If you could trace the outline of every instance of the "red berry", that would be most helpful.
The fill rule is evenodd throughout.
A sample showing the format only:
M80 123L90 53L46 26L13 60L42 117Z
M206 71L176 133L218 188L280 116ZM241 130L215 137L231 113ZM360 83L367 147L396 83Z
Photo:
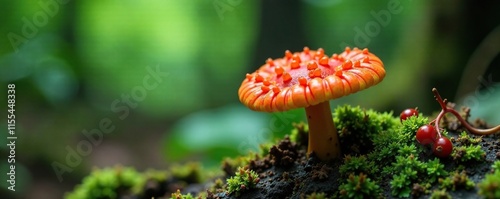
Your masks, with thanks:
M401 112L400 116L400 120L401 122L412 116L417 116L418 118L418 111L415 109L406 109L402 112Z
M422 126L417 130L416 137L417 140L420 144L425 145L430 144L435 142L437 135L437 133L434 127L434 126L428 124L423 126Z
M434 144L433 151L434 155L435 155L442 158L448 157L451 153L453 148L453 146L451 142L448 138L444 137L441 137L437 139Z

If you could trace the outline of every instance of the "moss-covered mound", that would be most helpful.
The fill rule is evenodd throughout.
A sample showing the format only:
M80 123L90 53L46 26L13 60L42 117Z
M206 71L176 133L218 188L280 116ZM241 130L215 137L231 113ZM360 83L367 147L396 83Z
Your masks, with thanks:
M487 198L500 198L500 134L479 137L468 133L462 129L460 123L451 119L446 120L444 132L453 142L453 151L451 156L444 158L438 158L434 156L430 147L420 145L415 139L417 128L430 122L428 118L421 115L409 118L402 122L391 113L379 113L372 110L365 110L359 107L343 106L335 109L333 116L340 135L343 158L332 162L321 162L312 154L308 157L306 153L308 127L305 123L294 124L294 130L285 138L274 143L263 143L261 151L245 156L225 159L222 164L222 172L217 176L208 176L197 167L187 166L184 172L148 172L142 173L132 172L135 180L125 180L117 170L101 170L106 172L94 172L66 198L118 198L126 196L130 198L290 198L396 198L417 197L447 198L451 197L468 198L477 198L479 194ZM104 183L99 180L103 176L114 183ZM482 128L485 123L479 122Z

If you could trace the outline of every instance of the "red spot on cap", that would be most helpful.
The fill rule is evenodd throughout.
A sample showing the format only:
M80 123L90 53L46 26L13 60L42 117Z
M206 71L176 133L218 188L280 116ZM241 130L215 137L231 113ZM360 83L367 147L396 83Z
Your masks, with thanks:
M261 76L261 75L257 74L255 78L255 82L258 82L256 83L261 82L265 79Z
M346 53L350 53L351 52L351 48L350 47L346 47L345 50Z
M308 47L304 47L303 50L303 51L305 54L309 54L310 50Z
M288 50L286 50L285 52L285 56L288 60L289 59L293 56L291 52Z
M275 67L275 72L278 77L282 75L284 73L284 69L283 68L278 66L279 67Z
M370 61L369 57L364 57L366 58L363 58L362 62L365 63L370 63Z
M316 53L315 57L323 57L324 55L324 49L323 48L319 48Z
M271 84L269 80L264 80L263 83L263 85L268 86L272 85Z
M275 87L272 88L273 93L277 94L282 91L281 90L280 88L275 86Z
M247 73L246 75L246 79L250 81L253 77L253 75Z
M266 61L266 63L270 66L274 66L275 65L273 60L270 58L269 57Z
M283 75L283 81L284 83L288 82L292 80L292 78L290 74L285 72Z
M309 70L313 70L317 68L318 67L316 62L314 61L310 61L309 63L308 61L307 68Z
M300 62L296 60L292 60L290 64L290 66L292 69L296 69L300 67Z
M304 77L299 77L298 80L299 84L303 86L307 86L307 79Z
M270 91L270 88L267 86L261 86L261 89L263 93L266 93Z
M324 66L328 65L329 61L328 57L326 56L322 57L319 61L319 64Z
M312 70L313 74L313 77L321 77L321 71L322 73L321 69L318 68L316 69L313 71Z
M342 69L344 70L348 70L352 68L352 62L351 61L347 61L342 64Z
M355 61L353 67L360 67L361 65L360 61L358 60L359 61Z
M327 56L323 49L314 50L304 47L302 52L295 52L285 51L285 56L275 59L267 59L260 69L253 73L247 74L238 91L238 94L241 102L253 110L269 112L284 111L300 107L308 107L333 99L339 98L364 89L377 84L382 81L385 76L385 70L382 61L376 56L365 49L351 48L347 47L342 53L332 55L331 57Z

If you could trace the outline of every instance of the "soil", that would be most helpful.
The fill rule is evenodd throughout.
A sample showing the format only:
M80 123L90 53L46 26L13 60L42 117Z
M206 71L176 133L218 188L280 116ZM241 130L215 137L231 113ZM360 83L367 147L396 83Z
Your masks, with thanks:
M328 194L333 194L339 185L337 180L340 176L338 170L339 162L326 164L321 162L313 155L307 159L306 150L292 143L287 136L276 145L271 148L269 155L261 159L250 162L249 168L259 173L260 181L255 188L245 192L237 197L235 194L229 195L225 193L220 193L213 195L213 198L250 198L255 199L259 198L263 199L272 198L301 198L308 194L315 192L324 192Z
M248 190L239 196L233 194L229 195L225 193L214 194L212 198L230 198L267 199L274 198L278 199L289 198L303 198L312 193L318 193L322 192L331 197L339 192L338 188L340 184L339 162L323 163L313 156L306 158L306 151L303 149L296 150L299 158L296 158L293 165L286 167L282 165L271 165L256 163L259 165L249 167L255 169L259 173L261 180L255 189ZM456 170L461 165L465 165L465 171L470 180L476 183L480 182L486 174L491 171L491 164L496 160L500 160L500 135L492 135L488 136L484 136L480 144L486 153L485 161L475 162L459 163L451 158L441 160L446 165L445 170L450 171ZM448 192L452 198L479 198L477 188L470 190L465 190L459 183L455 191L449 190ZM385 180L379 183L384 191L383 198L396 198L391 195L390 183L391 179L388 175ZM429 198L431 194L422 194L418 189L420 185L415 185L413 192L413 198ZM432 152L429 148L425 157L432 157ZM285 138L278 145L289 142L289 138ZM448 136L458 137L457 133L450 132ZM439 189L439 185L435 184L430 190ZM264 162L272 156L268 156L262 160L256 162Z
M326 163L320 162L312 153L308 159L305 147L292 143L288 137L285 138L272 147L268 156L251 161L248 166L259 174L260 181L255 188L244 191L240 195L232 194L228 194L223 191L217 193L209 192L207 198L227 199L231 198L254 199L266 199L303 198L312 193L324 193L328 196L338 196L340 183L344 181L339 172L340 161ZM486 174L491 171L491 164L496 160L500 160L500 135L483 136L480 144L482 148L486 153L485 160L460 163L450 158L440 159L445 165L446 171L453 171L464 165L464 170L469 179L476 183L480 182ZM148 192L157 195L171 196L165 193L172 193L181 186L176 186L176 180L170 180L170 182L164 182L159 186L153 186L148 188ZM477 188L470 190L466 190L460 182L456 182L457 185L456 190L447 190L452 198L479 198ZM438 183L428 189L427 193L423 192L424 188L418 184L413 184L412 198L429 198L432 190L439 189ZM391 195L390 181L392 180L392 176L384 176L378 185L383 189L383 198L397 198ZM195 195L206 190L210 183L206 184L191 184L184 187L182 193L191 193ZM422 156L423 160L433 158L432 151L429 147ZM225 169L227 179L234 171L226 167ZM448 135L457 139L458 134L451 131ZM157 190L161 188L162 195ZM456 142L454 143L460 146L460 143Z
M312 154L306 154L307 140L303 133L299 133L300 138L298 143L291 142L289 137L287 136L269 149L269 153L263 157L257 156L245 166L259 174L260 180L254 188L247 189L238 194L234 193L229 194L220 187L216 189L212 189L215 179L205 183L187 183L174 178L163 182L149 182L145 188L144 196L132 198L157 198L168 197L179 188L184 193L190 193L195 196L199 193L206 192L209 199L228 199L232 198L265 199L304 198L313 193L324 193L329 198L339 197L339 185L346 181L345 177L341 177L339 170L342 161L322 162ZM496 160L500 160L500 133L481 137L469 134L472 139L481 138L479 144L485 153L484 159L480 161L471 161L465 162L459 161L460 155L454 157L443 158L439 161L445 165L445 170L449 172L449 175L453 175L453 171L462 171L472 181L477 184L483 180L486 174L490 173L492 163ZM448 131L448 137L454 142L454 147L470 145L467 141L459 140L459 134L464 130L460 123L452 118L444 118L443 122ZM445 191L453 198L479 198L477 186L469 190L465 189L464 182L458 178L453 181L455 189ZM412 198L429 198L433 190L441 190L439 183L435 183L429 188L419 184L412 184ZM382 190L381 198L395 198L391 193L391 185L392 175L380 176L377 183ZM226 174L220 179L227 179L234 175L236 169L227 162L222 165L222 171ZM419 159L425 161L434 159L431 148L429 147L419 154ZM483 121L479 120L470 125L480 128L484 128L488 125ZM468 118L468 109L462 110L465 118ZM303 126L294 125L300 131L304 131Z

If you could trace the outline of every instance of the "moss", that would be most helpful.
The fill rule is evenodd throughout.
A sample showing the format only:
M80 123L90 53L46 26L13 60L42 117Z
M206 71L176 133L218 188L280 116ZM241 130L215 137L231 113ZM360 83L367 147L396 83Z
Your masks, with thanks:
M374 136L380 132L392 129L399 125L399 119L393 117L393 112L385 112L381 113L370 109L367 110L363 109L359 106L353 107L349 105L343 105L345 106L340 106L335 109L333 114L334 122L336 122L337 128L341 130L344 129L354 132L366 132L365 135L368 136Z
M146 179L151 180L157 181L159 182L163 181L166 181L167 178L171 177L171 173L167 172L169 171L156 170L150 169L146 171L145 170L144 174L143 174Z
M469 146L464 146L454 147L453 151L451 155L453 159L459 162L478 161L482 161L486 158L486 153L482 150L480 145L471 145Z
M340 185L339 189L340 191L340 198L352 198L356 199L369 198L376 198L380 197L381 190L379 186L364 174L362 173L358 175L350 174L346 182Z
M249 154L244 156L240 156L233 158L225 158L222 162L222 168L226 176L233 176L239 167L244 167L248 165L253 160L260 158L261 157L257 154L253 152L249 152Z
M478 194L483 196L486 198L492 198L490 199L496 198L500 198L500 172L496 172L492 174L487 174L482 182L478 184L479 191Z
M172 193L170 199L194 199L194 198L190 193L186 194L182 194L179 189L174 193Z
M470 179L482 179L485 173L478 173L479 168L486 172L482 165L491 163L485 160L486 151L489 156L497 148L485 145L484 152L478 142L497 139L486 136L484 138L461 132L458 136L455 131L450 131L450 137L454 137L455 148L453 154L455 160L434 158L429 147L423 147L415 141L415 135L418 128L429 123L428 118L421 116L408 118L402 122L390 113L379 113L372 110L365 110L359 107L341 106L334 111L333 118L337 125L345 154L343 162L318 163L314 156L307 158L306 153L308 134L308 125L303 123L293 124L293 129L290 136L277 142L262 143L259 152L252 152L244 156L225 159L222 164L225 175L220 174L209 178L197 163L173 166L169 171L147 171L143 174L136 174L135 180L141 181L128 186L118 185L114 182L97 187L95 180L86 180L78 187L84 187L85 183L93 185L82 190L96 190L108 198L112 196L128 196L139 187L145 191L137 195L142 198L163 197L172 194L172 198L191 198L195 196L175 191L185 189L190 184L198 184L213 179L202 187L192 186L188 188L191 194L199 193L196 198L236 198L241 195L258 196L267 196L262 198L278 197L323 198L329 197L340 198L377 198L384 195L388 197L417 197L431 193L431 187L439 186L439 190L432 192L431 198L449 198L448 190L470 189L476 187ZM492 171L478 186L479 193L488 198L499 198L498 193L500 177L500 161L495 161L492 167ZM448 172L465 170L464 164L477 161L478 168L467 168L467 171L475 172L469 176L464 172ZM108 178L118 181L114 172L101 172L99 178ZM76 198L96 198L96 196L84 195ZM72 193L81 192L80 188ZM260 176L262 183L258 185Z
M170 170L172 174L172 176L179 180L183 181L189 184L194 183L199 183L203 181L204 181L201 174L201 169L202 171L200 164L195 162L191 162L184 165L173 165Z
M265 142L267 143L260 144L259 147L259 152L258 156L261 157L263 157L269 154L270 150L274 143L272 142Z
M229 178L227 181L227 189L229 193L230 194L234 193L237 195L244 191L254 188L259 181L260 180L257 173L251 170L240 167L233 177Z
M294 128L292 130L290 134L290 140L298 145L302 147L307 148L308 142L308 131L309 133L308 125L303 122L299 122L301 123L294 123L292 124Z
M475 187L475 183L471 180L470 180L465 171L464 169L462 172L455 171L454 174L447 178L440 180L441 188L450 189L454 191L460 189L464 189L469 190L474 188Z
M432 185L428 183L422 184L418 183L414 183L412 187L412 189L411 193L413 197L413 198L417 198L428 192L428 190L431 186Z
M313 170L311 173L311 177L313 180L322 181L327 180L329 176L333 169L325 164L319 164L314 166L313 165Z
M403 136L403 137L398 138L403 141L407 141L406 143L414 141L414 135L415 137L417 131L420 127L429 123L429 119L420 114L418 117L410 117L407 119L402 121L402 124L398 130ZM411 138L406 138L409 136Z
M404 145L397 151L399 156L407 157L408 156L412 155L417 154L417 147L413 144L409 144L411 145Z
M201 199L216 198L217 198L216 195L218 193L227 193L225 181L221 178L217 178L214 180L206 183L204 187L203 186L204 191L200 191L196 197Z
M214 193L219 192L224 189L224 185L225 185L224 181L220 178L217 178L209 187L207 190L209 192Z
M385 148L381 146L383 145L375 145L376 150L375 150L371 152L367 155L369 160L375 161L378 166L383 167L390 165L390 163L394 161L398 151L401 146L399 143L390 141L391 142L386 142ZM391 133L383 133L379 138L374 140L384 140L386 136L387 137L391 137L390 136Z
M383 173L387 175L392 174L396 174L390 183L391 187L391 195L399 197L409 197L412 192L418 195L422 194L428 186L427 185L434 183L439 179L447 175L448 173L445 169L445 167L438 158L426 162L420 161L417 157L413 155L415 151L414 147L407 146L400 149L399 153L407 155L406 157L402 155L398 155L395 162L389 167L384 167ZM415 184L420 185L419 187L415 188ZM423 182L425 186L418 184Z
M495 161L492 167L495 167L493 173L487 174L486 174L484 179L478 184L478 190L479 188L478 194L485 197L486 198L491 199L496 198L500 198L500 170L498 169L500 165L500 161Z
M417 182L418 176L425 175L426 171L426 165L417 158L412 154L406 157L402 156L396 156L396 162L390 167L386 168L383 172L388 174L393 173L398 174L393 176L393 180L390 182L392 191L391 194L398 197L409 197L411 190L411 184Z
M397 156L396 158L396 162L393 163L391 168L390 168L384 172L388 173L386 172L393 173L397 173L397 174L407 171L405 170L410 170L416 174L409 176L411 180L412 179L416 179L417 177L417 173L420 174L425 174L426 170L426 165L412 154L411 154L407 156Z
M494 162L492 166L492 172L496 172L494 171L499 172L500 172L500 160L498 160Z
M356 107L345 105L346 106L339 107L334 110L333 116L334 122L338 130L341 141L342 149L348 149L354 153L364 154L372 150L374 146L373 139L381 132L394 130L399 121L393 117L391 112L387 113L379 113L372 110L364 110L358 106Z
M334 117L344 142L348 142L358 139L364 140L357 142L353 141L354 145L358 144L364 147L368 144L372 143L373 149L368 155L355 155L349 154L345 156L343 163L339 168L341 176L363 173L369 176L380 171L386 176L393 175L390 184L392 195L398 197L409 197L414 191L414 184L422 183L426 186L420 186L425 193L424 188L437 181L438 179L447 175L444 165L436 158L427 162L423 162L418 156L424 152L424 148L417 144L415 137L416 132L420 126L428 124L428 118L421 115L417 117L411 117L401 123L399 119L392 116L392 113L380 113L370 110L363 110L359 107L343 106L335 110ZM380 176L373 175L376 180L385 180ZM359 150L358 153L363 153L363 150ZM383 120L387 122L380 122Z
M166 171L154 170L151 169L146 171L142 174L146 180L142 193L140 194L142 198L154 198L162 196L164 196L167 191L166 186L168 180L172 178L172 176L170 172Z
M389 129L386 131L381 132L375 137L373 141L375 145L374 150L368 154L369 159L376 161L377 165L383 166L390 166L391 163L395 161L396 156L401 155L415 154L423 151L422 147L415 147L416 142L415 137L416 132L419 127L428 123L428 118L421 116L418 117L410 117L402 122L402 125L394 125L393 129Z
M304 198L309 199L328 199L328 196L327 198L325 193L313 193L308 195Z
M403 174L397 174L399 175L394 175L392 181L390 182L391 188L391 193L393 196L402 197L409 197L411 192L410 185L411 185L411 181L407 175Z
M450 199L452 198L449 194L445 189L441 190L434 190L431 195L430 198L431 199Z
M429 183L433 183L438 180L438 179L447 175L448 175L448 173L444 168L445 165L439 162L441 161L437 158L433 158L435 159L426 163L427 178L426 178Z
M74 191L65 195L65 199L87 199L110 198L117 198L121 196L128 195L137 194L140 190L145 182L145 178L133 168L117 166L112 168L97 169L93 170L91 174L83 179L83 184L77 185Z
M340 167L339 170L341 175L346 177L350 174L352 173L356 174L363 173L367 174L368 176L372 176L376 173L378 172L378 168L376 167L374 162L369 162L365 155L354 156L348 155L344 157L344 159L343 163Z
M458 137L456 141L462 145L474 145L480 143L482 141L482 137L478 137L474 138L465 131L463 131Z

